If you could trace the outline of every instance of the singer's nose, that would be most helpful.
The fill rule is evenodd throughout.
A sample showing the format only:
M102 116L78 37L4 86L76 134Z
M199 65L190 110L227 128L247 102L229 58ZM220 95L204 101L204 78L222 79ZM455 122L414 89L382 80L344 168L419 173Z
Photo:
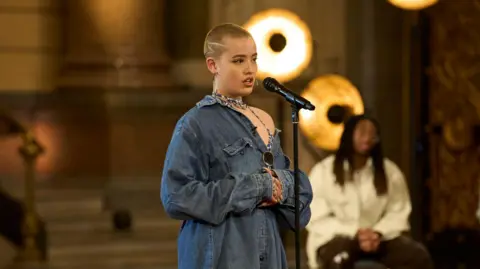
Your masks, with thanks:
M254 69L252 65L253 65L252 63L248 62L247 63L245 67L244 72L244 73L249 75L252 74Z

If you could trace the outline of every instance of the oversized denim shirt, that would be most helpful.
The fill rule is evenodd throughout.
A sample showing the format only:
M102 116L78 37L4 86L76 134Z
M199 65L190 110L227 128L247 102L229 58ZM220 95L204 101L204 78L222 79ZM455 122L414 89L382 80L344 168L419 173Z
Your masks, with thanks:
M161 188L161 198L164 208L171 218L184 220L178 238L178 269L288 269L285 251L280 236L279 228L294 229L294 173L289 169L290 161L282 152L277 130L274 137L272 148L274 156L275 171L283 186L283 201L275 206L259 208L262 201L272 196L272 177L263 171L262 153L268 149L248 118L239 112L221 105L211 96L207 96L178 121L168 149L163 172ZM301 229L306 226L311 216L310 205L312 198L312 190L307 176L301 171L300 176L300 219Z

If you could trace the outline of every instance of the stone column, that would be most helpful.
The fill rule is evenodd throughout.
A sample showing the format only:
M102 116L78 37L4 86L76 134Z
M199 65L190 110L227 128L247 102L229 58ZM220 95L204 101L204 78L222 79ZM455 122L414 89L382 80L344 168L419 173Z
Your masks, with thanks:
M169 25L167 29L167 38L169 46L169 50L175 62L172 66L172 78L175 84L188 87L194 89L209 92L211 91L212 83L211 76L206 66L203 54L203 44L205 36L210 29L209 18L211 13L209 10L209 0L183 0L181 1L168 1L167 6L168 14L166 15Z
M121 87L132 88L166 89L170 85L169 72L169 60L166 53L164 43L164 0L76 0L66 2L65 31L65 38L64 75L60 81L61 87L78 88L92 87L113 88Z
M86 179L105 179L117 174L120 161L129 156L142 156L141 152L135 151L121 150L127 148L124 139L125 133L134 132L134 138L149 134L148 130L138 128L134 130L122 127L133 122L142 122L144 106L138 103L148 95L149 100L165 99L166 93L172 89L169 77L169 58L166 53L164 26L164 0L69 0L64 2L64 40L62 69L52 121L63 138L61 150L61 154L66 161L62 163L58 173L63 177L72 177ZM143 167L137 166L137 170L130 164L129 171L144 171ZM127 152L120 157L119 153ZM125 115L130 116L127 121Z

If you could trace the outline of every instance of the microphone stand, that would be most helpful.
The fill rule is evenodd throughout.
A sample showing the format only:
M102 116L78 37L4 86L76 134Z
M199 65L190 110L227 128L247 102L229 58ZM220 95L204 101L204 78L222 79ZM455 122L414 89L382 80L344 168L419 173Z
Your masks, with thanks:
M300 238L300 202L299 198L300 194L299 195L300 189L300 182L298 158L298 134L299 112L299 107L292 103L292 115L293 137L293 150L294 172L294 185L295 207L295 259L296 269L301 269Z

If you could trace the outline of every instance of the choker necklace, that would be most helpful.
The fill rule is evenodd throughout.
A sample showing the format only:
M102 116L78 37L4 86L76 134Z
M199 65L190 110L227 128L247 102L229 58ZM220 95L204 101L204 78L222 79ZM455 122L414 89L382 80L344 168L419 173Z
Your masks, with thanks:
M217 92L213 92L212 95L221 105L226 106L233 109L238 108L245 109L247 108L247 104L245 104L241 98L239 99L237 99L225 96Z

